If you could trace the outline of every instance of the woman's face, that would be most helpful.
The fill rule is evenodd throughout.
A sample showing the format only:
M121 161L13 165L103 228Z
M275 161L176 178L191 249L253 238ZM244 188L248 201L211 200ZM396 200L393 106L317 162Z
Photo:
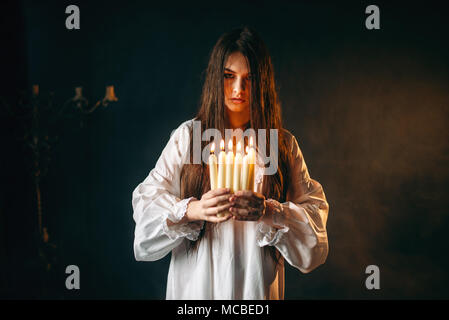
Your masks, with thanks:
M251 90L251 75L247 65L247 61L243 54L239 52L233 52L228 58L225 65L224 78L224 84L225 104L229 111L236 112L240 112L249 111L249 102Z

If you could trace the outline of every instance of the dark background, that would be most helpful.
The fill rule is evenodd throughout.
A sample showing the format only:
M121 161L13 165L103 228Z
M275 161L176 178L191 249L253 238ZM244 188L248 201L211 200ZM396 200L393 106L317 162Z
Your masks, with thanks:
M1 3L1 96L14 106L21 90L31 91L31 84L39 84L42 100L54 91L56 106L73 96L75 86L84 86L85 94L92 102L103 97L105 85L114 85L119 101L92 114L80 129L74 120L61 120L53 132L60 138L52 145L48 174L41 180L43 214L53 248L47 254L52 258L48 272L38 253L36 198L30 167L30 151L19 139L24 123L1 111L0 297L39 299L164 299L169 256L156 262L135 262L133 251L132 192L154 166L173 129L195 115L210 50L221 34L235 27L249 24L261 34L272 55L285 125L297 138L312 177L322 184L330 206L328 229L330 250L327 262L308 275L286 266L286 299L424 299L449 297L448 248L449 71L447 8L438 2L413 3L393 1L318 2L257 1L210 3L174 3L83 1L12 1ZM71 264L79 266L81 273L81 290L65 289L65 267ZM381 30L365 29L365 9L371 3L380 7ZM381 290L365 289L365 268L372 263L380 268ZM81 30L67 30L65 8L71 4L79 5L81 15Z

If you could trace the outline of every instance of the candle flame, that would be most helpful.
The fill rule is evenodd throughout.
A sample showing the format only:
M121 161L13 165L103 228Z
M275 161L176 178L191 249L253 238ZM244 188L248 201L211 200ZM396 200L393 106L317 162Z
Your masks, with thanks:
M246 154L248 154L248 146L246 146L245 151Z
M251 148L253 145L253 138L251 135L250 140L249 144Z
M224 150L224 140L222 139L220 143L220 148L223 152Z
M237 152L241 152L241 144L239 141L237 144Z
M228 146L228 150L231 151L233 150L233 144L232 140L233 139L229 140Z
M211 154L214 153L215 147L215 143L212 143L212 145L210 151Z

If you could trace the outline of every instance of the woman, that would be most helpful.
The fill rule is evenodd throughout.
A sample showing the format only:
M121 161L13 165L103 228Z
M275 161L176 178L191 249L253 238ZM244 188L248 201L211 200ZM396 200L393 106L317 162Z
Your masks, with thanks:
M168 277L166 299L284 299L284 260L306 274L326 261L328 250L326 224L329 208L322 186L310 177L301 151L294 136L282 127L280 106L276 93L272 63L267 50L259 36L252 30L246 27L222 35L212 50L207 70L199 112L194 119L185 122L175 130L155 166L144 181L134 189L132 202L136 224L134 246L135 258L139 261L154 261L172 253ZM263 176L264 168L258 164L254 189L232 193L226 188L211 190L207 163L193 164L191 149L193 138L192 129L194 121L201 121L201 130L216 128L222 133L227 129L277 129L279 133L278 146L279 162L277 173ZM224 212L232 214L217 215Z

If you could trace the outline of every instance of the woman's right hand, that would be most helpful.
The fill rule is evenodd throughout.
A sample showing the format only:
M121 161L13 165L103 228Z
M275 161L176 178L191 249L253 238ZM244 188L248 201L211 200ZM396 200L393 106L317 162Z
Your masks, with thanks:
M199 221L203 220L209 222L218 223L223 222L231 218L233 214L226 214L222 217L217 217L217 214L226 212L233 204L228 200L232 195L229 188L218 188L220 189L210 190L201 196L201 200L194 199L190 201L187 208L186 217L189 222L195 221Z

